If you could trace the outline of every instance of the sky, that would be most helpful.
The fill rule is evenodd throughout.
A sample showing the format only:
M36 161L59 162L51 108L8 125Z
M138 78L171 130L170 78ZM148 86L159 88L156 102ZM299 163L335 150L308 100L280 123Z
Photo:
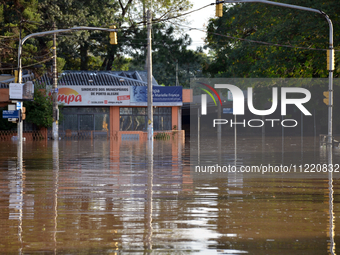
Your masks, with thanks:
M191 13L193 14L188 15L187 19L190 23L188 26L195 28L204 29L208 22L209 18L211 18L215 16L215 7L216 6L212 5L201 10ZM186 33L189 34L192 39L192 44L189 48L194 50L198 47L200 46L204 46L204 41L205 33L200 31L194 30L189 31L189 29L185 29ZM195 10L210 4L216 1L212 0L192 0L193 5L192 10Z

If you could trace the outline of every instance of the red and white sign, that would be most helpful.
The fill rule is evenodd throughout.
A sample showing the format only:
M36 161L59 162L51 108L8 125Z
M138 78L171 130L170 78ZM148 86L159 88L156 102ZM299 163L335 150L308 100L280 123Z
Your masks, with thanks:
M63 104L69 106L97 106L104 105L102 106L119 105L130 105L130 87L126 86L119 86L115 87L109 86L58 86L59 89L58 94L58 103Z
M117 100L130 100L130 95L125 95L123 96L117 96Z

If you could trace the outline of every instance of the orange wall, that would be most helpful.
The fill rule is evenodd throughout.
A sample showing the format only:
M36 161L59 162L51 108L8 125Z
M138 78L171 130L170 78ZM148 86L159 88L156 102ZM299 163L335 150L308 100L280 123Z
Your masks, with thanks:
M192 102L193 100L193 90L191 89L183 89L182 92L182 101L185 102Z
M119 107L117 106L110 106L110 130L113 131L119 131L119 120L120 122L119 113Z
M173 106L172 109L172 130L175 124L178 130L178 106Z
M5 88L1 88L3 89L0 89L0 107L4 107L8 105L9 99L9 89Z

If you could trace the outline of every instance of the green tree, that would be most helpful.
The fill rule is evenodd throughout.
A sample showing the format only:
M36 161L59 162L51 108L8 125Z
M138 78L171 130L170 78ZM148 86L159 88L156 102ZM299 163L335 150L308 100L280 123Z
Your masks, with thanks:
M152 3L152 19L154 23L161 22L170 18L176 18L182 21L186 19L180 16L181 14L192 6L189 0L163 0L159 1L141 0L137 1L127 0L120 0L119 3L120 9L119 11L120 15L117 20L118 28L123 28L118 34L118 45L114 45L106 44L106 53L102 67L103 70L111 70L114 59L117 55L125 54L127 50L129 50L126 44L134 43L138 43L141 41L134 41L137 40L141 25L146 29L146 10L151 8L151 1ZM142 39L146 42L146 36Z
M200 47L196 51L186 48L191 44L191 40L187 34L182 35L180 36L176 35L174 27L170 26L168 27L163 24L158 23L153 26L152 51L153 49L152 60L153 64L152 66L154 75L159 84L170 85L174 86L176 83L176 68L177 70L177 75L180 85L185 86L189 86L190 78L199 77L202 75L203 64L208 62L208 58ZM132 58L130 69L145 70L146 46L144 41L142 40L146 38L146 29L141 29L135 33L135 39L127 43L130 49L128 53Z
M244 4L225 5L224 14L222 18L211 19L208 25L208 32L206 41L214 56L214 60L205 71L215 76L232 77L327 77L328 73L326 66L326 50L309 50L313 49L327 49L329 40L329 29L327 21L322 15L310 12L275 6L258 3L242 3ZM283 2L322 10L332 18L334 26L334 43L340 35L339 24L339 15L340 7L337 1L333 0L320 1L300 0L296 1L284 0L280 2ZM269 45L271 44L286 45L291 47ZM267 42L270 44L264 44L253 41ZM335 48L340 49L336 43ZM338 72L334 72L337 77Z
M54 21L58 28L65 28L75 26L85 26L108 27L115 24L119 30L118 35L118 45L113 45L109 44L109 33L96 31L81 31L70 34L66 36L58 36L58 55L66 60L65 69L74 70L86 70L94 68L90 64L91 61L100 59L102 60L100 69L105 70L112 70L115 59L125 54L127 50L126 41L133 40L135 33L139 31L139 26L145 25L145 10L148 8L150 1L141 0L137 1L127 0L121 0L117 1L109 0L98 1L94 0L70 0L64 1L44 0L40 0L40 12L44 20L46 27L51 27ZM153 3L154 17L155 21L163 20L177 15L191 7L189 0L161 0Z
M53 105L52 97L48 95L45 94L45 92L39 90L35 90L34 95L34 101L25 102L26 112L27 118L26 116L26 121L34 124L38 127L45 127L47 128L52 126L53 121L53 117L52 113Z
M72 70L111 70L117 68L126 54L137 41L136 35L146 24L145 14L150 5L151 1L141 0L134 1L130 0L105 0L101 1L91 0L67 0L63 1L47 0L20 0L14 1L0 0L0 22L1 26L0 33L0 69L9 68L1 71L9 73L17 68L17 51L20 32L22 37L35 32L49 31L54 28L53 23L59 29L77 26L108 27L115 24L119 30L118 37L119 45L109 45L109 32L91 31L81 31L62 34L58 34L58 44L57 48L58 60L58 72L62 68ZM46 36L28 39L25 43L23 50L23 67L27 66L39 75L45 71L47 66L52 65L52 61L46 63L52 56L52 45L51 36ZM153 22L157 23L172 18L179 20L185 20L180 15L191 7L189 0L163 0L153 2Z
M113 24L116 16L116 11L118 7L118 3L116 1L108 0L99 1L91 0L70 0L64 1L44 0L40 0L39 9L44 21L44 25L47 30L51 30L54 23L58 29L68 28L76 26L103 27L109 27L109 25ZM97 59L95 59L98 55L96 50L105 41L108 34L107 32L81 30L80 31L64 34L58 34L58 55L66 60L65 69L74 70L87 70L92 67L91 62L97 62ZM102 51L99 55L103 55ZM98 66L98 64L93 66Z
M23 37L36 31L40 25L41 19L38 9L39 5L37 0L18 0L16 1L0 0L0 73L12 73L14 69L16 69L18 65L17 58L18 60L18 47L19 37L23 38ZM22 61L22 66L30 65L31 70L35 71L39 68L33 64L41 62L50 57L46 48L42 45L40 45L38 40L31 39L23 46Z

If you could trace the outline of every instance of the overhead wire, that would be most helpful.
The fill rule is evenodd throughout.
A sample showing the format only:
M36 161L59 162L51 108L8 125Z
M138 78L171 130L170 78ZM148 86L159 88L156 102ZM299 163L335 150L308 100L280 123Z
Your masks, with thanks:
M22 69L25 68L37 65L48 61L54 58L53 56L47 59L43 60L42 61L31 64L30 65L22 66ZM0 70L15 70L19 68L16 67L12 67L14 68L0 68Z
M328 49L313 48L290 45L282 44L267 42L256 40L242 38L231 36L226 35L218 33L211 32L207 30L196 28L191 27L184 25L175 23L170 21L169 23L170 23L176 26L180 26L189 28L191 30L197 30L203 32L220 36L237 40L250 42L255 43L272 46L281 47L293 48L307 50L323 51L327 51ZM216 3L211 3L195 10L179 15L175 17L170 17L165 19L161 19L157 20L158 19L153 20L153 22L157 21L158 22L162 22L178 18L179 17L184 16L203 9L215 4ZM340 51L340 50L333 50L336 51Z
M207 30L198 28L195 28L180 24L171 22L169 22L175 25L189 28L191 30L195 30L219 36L237 40L250 42L260 44L271 46L282 47L293 48L307 50L323 51L327 51L329 49L312 48L308 47L304 47L292 45L279 44L275 43L267 42L256 40L242 38L226 35L214 32L211 32ZM340 50L333 50L336 51L340 51Z
M181 24L175 23L170 21L170 23L176 26L186 27L190 29L191 30L195 30L219 36L237 40L250 42L260 44L279 47L283 47L300 49L307 50L325 51L328 49L324 49L305 47L282 44L267 42L256 40L241 38L218 33L214 32L211 32L207 30L191 27ZM215 5L215 3L211 3L211 4L206 5L197 9L172 17L170 17L162 19L153 19L152 22L154 23L158 23L167 21L179 18L180 17L188 15L206 8L212 5ZM133 24L139 26L144 25L145 21L143 21ZM11 37L17 37L15 36L0 36L0 37L8 39ZM119 29L121 29L125 28L124 26ZM340 50L336 50L334 51L338 51ZM134 39L137 40L139 39Z
M179 18L201 10L206 8L212 5L215 5L215 3L211 3L211 4L206 5L197 9L172 17L170 17L162 19L153 19L152 22L155 23L162 23L167 21L172 24L176 26L183 27L185 27L191 30L195 30L203 32L209 34L211 34L232 39L236 40L243 41L260 44L271 46L280 47L293 48L305 50L324 51L328 50L327 49L323 49L298 46L267 42L262 41L243 38L236 37L214 32L211 32L205 29L196 28L185 25L172 22L171 20ZM52 57L37 63L30 65L24 67L27 67L31 66L48 61L54 57ZM8 40L12 37L18 37L16 36L0 36L0 38L6 39ZM139 26L144 25L144 21L136 23L133 25ZM16 68L0 68L0 70L11 70ZM41 58L51 53L48 53L41 56L35 57L32 58ZM136 45L145 45L142 43L131 43L129 44ZM144 41L141 39L130 39L128 40L139 41ZM125 27L124 26L119 29L124 29ZM156 44L159 45L163 45L160 43ZM333 50L336 51L340 51L340 50Z

